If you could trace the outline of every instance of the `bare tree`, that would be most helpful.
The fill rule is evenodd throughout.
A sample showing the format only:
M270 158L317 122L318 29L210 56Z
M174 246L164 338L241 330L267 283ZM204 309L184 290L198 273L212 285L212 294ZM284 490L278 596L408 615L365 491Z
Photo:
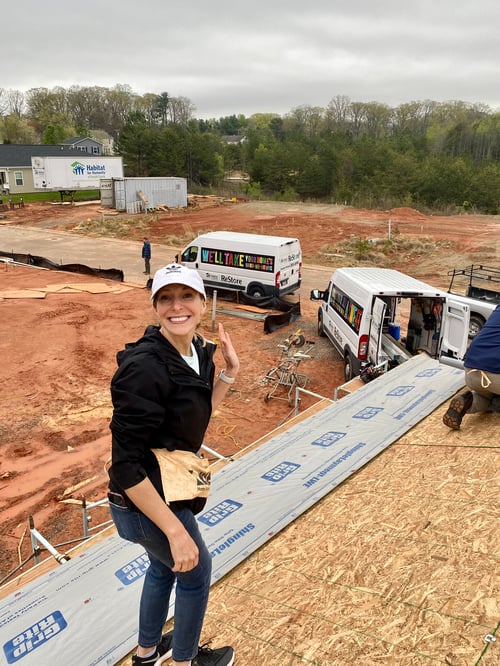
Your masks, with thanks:
M365 110L364 115L364 121L367 133L370 136L377 139L381 138L386 135L390 124L391 111L390 107L384 104L375 102L364 103Z
M157 95L153 93L145 93L144 95L135 97L134 107L133 112L139 112L144 117L149 124L154 124L155 120L154 115L155 117L155 106L157 99Z
M331 99L326 109L325 116L326 125L329 129L341 131L347 131L349 123L349 118L351 102L350 98L342 95L338 95Z
M303 105L293 109L287 117L295 124L295 128L300 132L303 132L309 139L317 136L322 125L324 116L324 108L315 106Z
M15 115L19 118L21 118L25 110L25 95L21 92L17 90L8 90L7 93L8 107L8 111L11 115Z
M169 112L170 121L174 124L186 126L193 117L196 107L190 99L186 97L170 97Z
M106 111L106 120L102 128L116 139L130 114L135 109L138 96L134 94L130 86L126 85L116 85L115 87L106 91L104 95L104 100Z
M349 112L350 130L352 133L354 138L359 138L363 133L364 128L364 124L366 117L366 104L361 102L352 102L349 108Z
M91 87L87 86L83 87L73 86L67 91L68 108L73 118L74 126L81 128L103 128L106 124L106 98L107 88L96 86Z
M0 117L6 115L8 107L7 95L7 91L5 89L1 88L0 89Z

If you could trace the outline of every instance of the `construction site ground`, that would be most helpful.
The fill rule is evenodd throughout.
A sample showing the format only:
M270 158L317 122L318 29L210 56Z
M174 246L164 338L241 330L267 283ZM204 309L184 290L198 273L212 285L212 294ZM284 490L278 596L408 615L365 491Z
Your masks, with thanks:
M428 216L409 208L375 211L311 204L217 203L200 207L139 215L115 215L94 203L80 206L33 204L8 212L0 222L0 250L11 251L17 231L16 251L46 256L61 236L75 247L75 256L62 256L63 261L125 270L125 283L7 263L0 264L0 345L2 361L0 500L1 513L0 579L30 555L28 516L46 539L64 551L72 540L82 538L81 498L90 503L104 497L106 485L104 466L110 452L109 422L111 414L109 382L114 371L116 351L140 336L147 324L155 322L140 256L143 235L150 237L153 248L152 269L157 269L199 232L222 229L299 237L304 253L304 285L290 300L301 300L301 319L287 327L266 335L261 321L231 301L219 300L215 320L224 322L240 355L242 368L237 382L213 417L205 444L225 455L236 454L283 423L292 411L284 391L268 401L265 374L280 361L280 343L298 327L314 343L310 358L301 362L299 371L308 376L307 389L329 398L343 381L342 363L326 340L316 335L316 304L309 300L309 288L326 286L331 270L342 265L389 265L444 289L448 284L447 270L475 263L499 266L500 218L496 216ZM356 485L344 485L321 502L311 525L309 513L296 522L238 570L239 582L225 580L214 592L206 629L217 641L237 639L248 663L285 664L410 664L439 663L465 666L478 648L467 640L453 650L448 640L473 614L479 633L488 634L498 611L492 589L491 556L498 544L488 520L494 506L494 450L498 443L498 415L467 417L460 432L451 432L441 424L441 410L355 476ZM387 615L382 643L373 632L357 633L348 627L347 596L353 605L368 569L374 578L387 576L387 586L373 583L372 596L355 612L377 612L396 597L407 613L407 632ZM435 662L425 654L432 651L418 632L426 606L440 575L451 578L461 575L456 603L443 595L434 631L448 638ZM282 625L284 640L272 659L264 658L272 638L252 647L254 614L261 600L262 639L267 625ZM333 628L328 617L315 618L314 605L323 605L325 591L314 582L315 577L331 579L330 604L339 610ZM279 608L270 605L276 587L301 588L304 608L281 600ZM425 540L429 568L422 582L418 577L422 567L397 551L418 553ZM318 555L299 568L301 541ZM210 304L201 332L216 339ZM77 247L84 238L96 251L84 263ZM108 519L107 507L93 510L91 526ZM333 584L342 570L350 580L341 590ZM316 397L302 396L301 411L314 404ZM436 499L444 486L448 502L437 506ZM255 584L250 606L243 590ZM395 587L399 574L408 594ZM384 525L392 521L389 547ZM330 661L327 656L336 648L339 655ZM481 663L493 664L486 653ZM451 517L450 506L459 507Z

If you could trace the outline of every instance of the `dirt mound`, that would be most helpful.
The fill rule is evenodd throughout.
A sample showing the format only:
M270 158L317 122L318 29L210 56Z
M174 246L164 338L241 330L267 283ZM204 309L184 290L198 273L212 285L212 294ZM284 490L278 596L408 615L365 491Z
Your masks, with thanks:
M423 220L427 218L427 216L419 211L415 209L408 207L400 207L398 208L394 208L390 210L391 217L395 219L400 221L407 220Z

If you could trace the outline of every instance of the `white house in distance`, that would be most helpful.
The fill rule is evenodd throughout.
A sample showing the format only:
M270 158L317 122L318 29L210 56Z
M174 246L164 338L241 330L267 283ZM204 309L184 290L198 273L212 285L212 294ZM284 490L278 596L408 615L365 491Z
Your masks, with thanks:
M103 130L91 131L91 136L85 137L79 136L70 138L62 142L62 145L79 150L92 156L102 155L106 155L110 156L114 154L114 145L113 138Z

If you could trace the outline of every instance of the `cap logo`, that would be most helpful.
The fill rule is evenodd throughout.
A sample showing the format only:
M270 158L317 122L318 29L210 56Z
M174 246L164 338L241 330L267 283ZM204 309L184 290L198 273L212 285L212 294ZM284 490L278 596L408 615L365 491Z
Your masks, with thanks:
M155 274L152 285L152 298L154 299L156 293L162 288L170 284L180 284L193 289L198 292L206 299L206 295L202 279L197 271L186 267L176 262L173 262L158 270Z

